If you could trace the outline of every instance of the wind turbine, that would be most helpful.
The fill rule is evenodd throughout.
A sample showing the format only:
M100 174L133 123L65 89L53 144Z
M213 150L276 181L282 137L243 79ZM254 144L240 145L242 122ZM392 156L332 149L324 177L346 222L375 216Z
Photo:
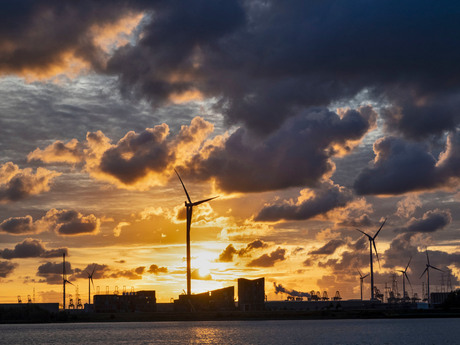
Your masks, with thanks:
M409 283L412 289L412 286L408 277L407 272L409 266L411 261L412 257L410 257L409 261L405 269L403 270L399 270L397 271L402 273L403 283L403 301L404 303L406 299L405 280L406 278Z
M192 202L190 197L184 184L178 172L174 168L174 170L178 177L182 185L186 195L188 201L189 202L185 201L186 211L186 232L187 252L186 250L187 258L187 295L190 296L191 294L191 267L190 244L190 233L192 217L193 207L217 198L217 196L212 198L207 199L195 202Z
M377 232L373 237L359 229L355 229L368 237L370 245L370 265L371 285L371 301L375 300L374 299L374 285L373 266L373 262L372 247L374 247L376 256L380 266L380 264L378 256L378 254L375 243L375 238L376 238L383 227L387 219L384 220L384 221Z
M65 298L66 284L69 284L74 285L69 281L67 280L65 264L65 251L63 254L63 289L63 310L65 310Z
M421 274L420 278L422 278L425 273L427 274L427 284L428 304L429 306L431 301L430 294L430 286L429 269L431 268L435 269L439 271L444 272L444 271L430 264L429 258L427 250L426 249L426 254L427 260L426 267L422 274Z
M358 268L357 270L360 276L360 286L361 298L361 302L363 299L363 281L369 274L369 273L363 276L360 270Z
M90 275L89 272L85 271L87 273L89 281L88 282L88 290L89 292L88 305L91 305L91 285L92 283L94 289L93 277L94 271L95 273L96 264L95 264L91 273Z

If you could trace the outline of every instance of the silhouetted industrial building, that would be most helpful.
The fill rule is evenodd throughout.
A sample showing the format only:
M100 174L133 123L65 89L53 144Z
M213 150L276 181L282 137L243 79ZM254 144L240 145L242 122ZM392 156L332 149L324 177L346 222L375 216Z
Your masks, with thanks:
M233 286L197 294L189 295L179 295L178 299L174 301L174 311L208 311L231 310L235 310L234 293L234 287Z
M240 310L245 311L255 311L264 310L265 295L264 284L264 278L254 279L256 280L250 280L242 278L238 278L238 306Z
M444 303L449 295L449 292L432 292L434 293L430 293L430 296L431 304L436 305L438 305Z
M94 310L97 312L108 312L112 313L119 312L151 312L156 311L156 298L155 291L143 291L124 293L121 295L116 294L94 295L93 302L94 300Z

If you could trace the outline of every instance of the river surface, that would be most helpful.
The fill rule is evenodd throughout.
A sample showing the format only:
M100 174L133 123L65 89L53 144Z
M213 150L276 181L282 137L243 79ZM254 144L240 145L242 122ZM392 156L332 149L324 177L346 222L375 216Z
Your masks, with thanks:
M104 323L27 324L0 325L0 344L128 344L132 345L143 344L247 344L357 344L460 344L460 319L453 319L393 319L371 320L332 320L258 321L220 321L186 322Z

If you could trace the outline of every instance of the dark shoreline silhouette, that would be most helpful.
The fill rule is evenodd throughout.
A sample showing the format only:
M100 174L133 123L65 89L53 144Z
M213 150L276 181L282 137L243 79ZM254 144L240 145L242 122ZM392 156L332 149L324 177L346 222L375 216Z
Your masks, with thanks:
M61 311L55 314L32 305L25 305L19 308L4 309L0 311L0 323L4 324L13 323L33 323L100 322L150 322L173 321L227 321L238 320L242 321L285 320L311 320L342 319L384 319L407 318L460 318L460 308L450 309L415 310L391 309L340 310L294 311L256 311L252 312L232 311L184 312L107 313L97 313Z

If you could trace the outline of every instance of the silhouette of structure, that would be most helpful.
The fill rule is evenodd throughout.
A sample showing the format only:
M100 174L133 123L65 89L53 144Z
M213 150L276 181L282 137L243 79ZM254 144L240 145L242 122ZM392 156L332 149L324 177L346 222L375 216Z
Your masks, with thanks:
M360 270L358 268L357 270L360 276L360 290L361 302L363 299L363 282L366 277L369 276L369 273L363 276Z
M116 294L94 295L93 300L95 312L104 312L108 313L123 312L151 312L156 311L156 292L152 290L146 290L142 291L125 293L121 295Z
M69 284L74 285L69 281L67 280L65 264L65 251L63 254L63 310L67 309L66 308L65 296L66 294L66 284Z
M255 311L264 310L265 292L265 279L261 278L253 280L243 279L245 278L239 278L237 284L238 282L238 306L240 310L245 311Z
M379 261L378 254L375 243L375 238L376 238L383 227L386 221L386 218L384 221L377 232L373 237L359 229L355 229L366 236L367 236L369 240L370 250L370 265L371 285L371 301L374 300L374 283L373 266L373 262L372 247L374 247L376 256L379 263Z
M189 202L185 201L186 211L186 236L187 248L186 252L187 258L187 296L191 296L191 265L190 244L190 235L193 207L209 201L214 199L218 197L215 197L195 202L192 202L190 197L184 184L178 172L174 169L182 185L188 201Z
M234 286L233 286L223 288L189 296L190 295L179 295L178 299L174 301L174 310L178 312L185 312L190 310L195 311L214 311L235 310L234 291Z
M92 283L94 289L93 277L94 271L95 273L96 266L95 264L92 271L90 275L89 272L86 271L86 272L88 276L88 304L91 305L91 285Z
M436 267L431 265L429 259L428 252L426 249L426 254L427 260L426 267L422 274L421 274L420 278L422 278L425 273L427 274L427 301L429 305L431 304L430 287L430 281L429 270L430 268L443 272L442 270Z
M409 296L406 296L405 282L406 278L411 287L412 289L412 287L411 283L407 274L407 271L409 267L412 257L410 257L409 261L405 269L403 270L399 270L397 271L402 273L403 283L403 295L402 299L405 303L408 298L409 300Z

